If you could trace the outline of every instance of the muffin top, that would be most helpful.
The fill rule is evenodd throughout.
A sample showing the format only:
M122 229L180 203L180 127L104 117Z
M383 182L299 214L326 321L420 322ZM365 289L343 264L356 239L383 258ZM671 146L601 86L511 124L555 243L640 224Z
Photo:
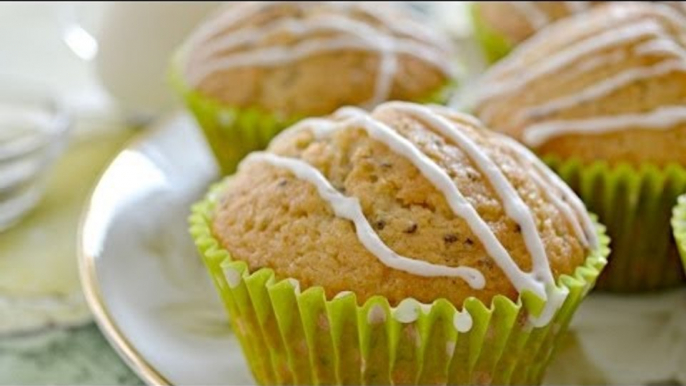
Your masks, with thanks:
M237 2L227 6L199 27L184 46L184 69L186 81L190 87L206 96L235 107L257 107L265 111L285 116L318 115L329 114L342 105L374 106L385 100L417 100L429 98L448 84L451 77L451 50L449 42L426 26L419 23L413 13L403 7L382 3L377 4L322 2Z
M392 101L376 108L370 115L356 108L345 108L326 118L303 120L274 139L267 151L250 154L220 193L212 221L213 233L236 260L245 261L251 270L267 267L273 269L278 278L297 278L301 287L322 286L329 298L344 291L353 291L361 302L375 295L383 295L394 305L409 296L427 304L442 297L460 306L470 296L488 303L497 294L517 299L519 293L528 290L547 299L558 275L571 274L585 259L589 248L596 243L593 226L579 198L525 148L509 138L482 128L477 120L442 108Z
M492 2L479 2L476 7L480 20L490 28L505 38L508 43L515 45L523 41L541 29L559 19L582 12L602 2L566 1L512 1L508 2L500 1Z
M686 40L686 18L666 5L651 3L616 3L596 7L583 15L569 18L549 27L544 34L536 35L485 74L476 91L475 113L490 127L513 136L543 155L554 155L560 158L578 158L583 161L606 160L611 164L626 163L635 165L645 163L664 165L672 162L686 164Z

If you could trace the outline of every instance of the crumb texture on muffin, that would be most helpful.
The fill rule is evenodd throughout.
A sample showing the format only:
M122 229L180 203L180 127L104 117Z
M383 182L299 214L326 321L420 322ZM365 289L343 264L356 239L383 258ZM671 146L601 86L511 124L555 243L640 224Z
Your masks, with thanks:
M203 94L221 102L238 107L256 106L268 111L288 115L325 115L344 105L356 105L370 107L387 100L416 100L428 97L446 85L452 77L450 43L428 26L420 23L409 10L394 4L368 4L352 2L239 2L228 5L198 28L186 43L184 73L189 85Z
M241 165L220 196L213 220L213 233L236 260L246 261L251 270L270 267L279 278L297 278L302 288L322 286L330 298L343 291L354 291L362 302L375 294L385 296L393 305L409 297L428 303L443 297L458 305L473 296L487 303L498 294L515 300L522 291L531 291L545 298L552 295L555 279L563 274L570 274L585 261L588 249L595 245L595 232L581 201L557 177L521 145L508 138L484 129L476 119L435 106L431 107L401 102L383 104L369 114L355 108L342 108L330 117L306 119L275 138L266 152L253 153Z
M617 3L596 7L582 15L559 22L524 43L508 57L485 74L475 93L475 113L490 127L515 137L543 155L551 154L563 158L577 157L583 161L606 160L612 164L623 162L638 164L646 162L662 165L672 162L686 164L686 53L686 17L667 5L651 3Z

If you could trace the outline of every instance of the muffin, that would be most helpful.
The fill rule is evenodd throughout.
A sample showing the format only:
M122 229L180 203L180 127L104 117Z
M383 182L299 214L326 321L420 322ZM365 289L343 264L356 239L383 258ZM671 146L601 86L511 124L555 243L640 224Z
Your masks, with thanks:
M672 226L678 249L685 267L686 265L686 195L682 195L678 200L678 202L673 211Z
M549 161L607 227L612 240L612 253L608 267L599 281L597 287L617 291L641 291L671 287L684 283L684 275L669 227L669 218L677 196L686 190L686 19L668 6L654 3L624 3L599 6L580 16L565 19L548 28L545 35L536 35L487 72L479 83L474 100L474 113L489 126L522 142Z
M305 119L276 137L265 152L254 152L241 163L238 172L213 188L207 198L192 209L191 232L223 300L257 381L263 384L448 384L538 384L559 337L565 331L571 316L604 265L608 240L571 190L524 147L504 136L483 129L477 120L442 107L390 101L368 113L356 108L342 108L329 117Z
M505 56L516 46L543 28L557 20L585 11L601 2L565 1L512 1L508 2L476 2L471 9L472 20L476 37L480 42L488 61L495 61Z
M341 106L350 105L370 108L386 100L441 101L452 80L452 56L449 42L426 26L408 9L394 4L373 4L324 2L237 2L228 5L210 19L201 24L180 49L172 69L172 81L201 126L223 171L227 173L234 171L238 161L250 151L264 148L274 135L299 118L329 114Z

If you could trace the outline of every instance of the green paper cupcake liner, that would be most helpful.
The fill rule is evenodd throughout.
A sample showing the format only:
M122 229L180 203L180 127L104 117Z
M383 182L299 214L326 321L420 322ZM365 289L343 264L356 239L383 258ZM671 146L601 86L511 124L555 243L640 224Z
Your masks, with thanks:
M672 223L671 221L674 237L682 260L682 264L686 269L686 194L679 197L677 206L674 207L673 212Z
M359 305L354 293L342 293L328 300L322 287L312 287L301 292L297 281L290 279L278 280L271 269L263 268L251 273L244 262L232 260L230 255L212 235L211 222L218 191L222 185L216 185L205 200L193 206L190 231L217 289L230 316L231 325L240 342L255 379L263 384L539 384L559 339L565 332L572 316L582 298L588 293L606 262L609 241L602 225L597 225L600 245L575 272L573 276L561 276L557 284L570 290L567 299L547 326L538 328L531 325L527 315L539 313L544 301L526 292L516 303L503 296L495 297L489 307L475 298L468 299L459 310L444 298L426 306L408 298L393 308L385 297L376 296ZM471 329L458 328L460 316L466 310L473 320Z
M281 131L301 119L305 118L305 115L293 116L284 116L267 112L257 107L243 108L227 106L188 87L182 76L181 66L183 54L180 50L173 61L169 76L171 85L182 97L187 108L191 111L202 130L211 149L219 165L223 175L228 175L236 171L239 162L250 152L266 148L270 141ZM448 101L449 95L455 86L454 82L450 82L425 97L414 102L421 103L436 103L443 104Z
M469 6L469 10L471 17L472 25L474 34L481 47L485 57L489 63L493 63L506 56L514 47L503 34L495 30L486 23L481 16L479 8L479 3L475 2Z
M589 211L597 214L600 220L606 227L611 240L611 252L608 265L598 280L597 289L618 292L632 292L658 290L677 286L686 283L684 272L670 227L670 216L678 196L686 191L686 168L674 164L663 168L651 165L636 167L625 164L611 166L602 161L584 164L577 160L560 161L549 157L545 162L563 178L585 203Z

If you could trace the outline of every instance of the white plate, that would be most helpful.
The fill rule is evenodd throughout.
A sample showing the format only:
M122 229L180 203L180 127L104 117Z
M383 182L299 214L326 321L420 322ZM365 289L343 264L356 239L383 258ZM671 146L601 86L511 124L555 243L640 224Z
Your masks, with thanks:
M237 341L228 329L226 317L187 232L187 219L190 205L202 197L208 185L217 178L217 169L193 121L186 115L179 114L159 123L119 154L102 176L85 211L80 239L80 270L85 293L100 328L128 364L147 382L153 384L250 384L254 382L247 369ZM546 384L621 384L686 382L686 293L678 291L659 295L624 298L594 295L583 304L572 325L573 332L566 339L548 372Z

